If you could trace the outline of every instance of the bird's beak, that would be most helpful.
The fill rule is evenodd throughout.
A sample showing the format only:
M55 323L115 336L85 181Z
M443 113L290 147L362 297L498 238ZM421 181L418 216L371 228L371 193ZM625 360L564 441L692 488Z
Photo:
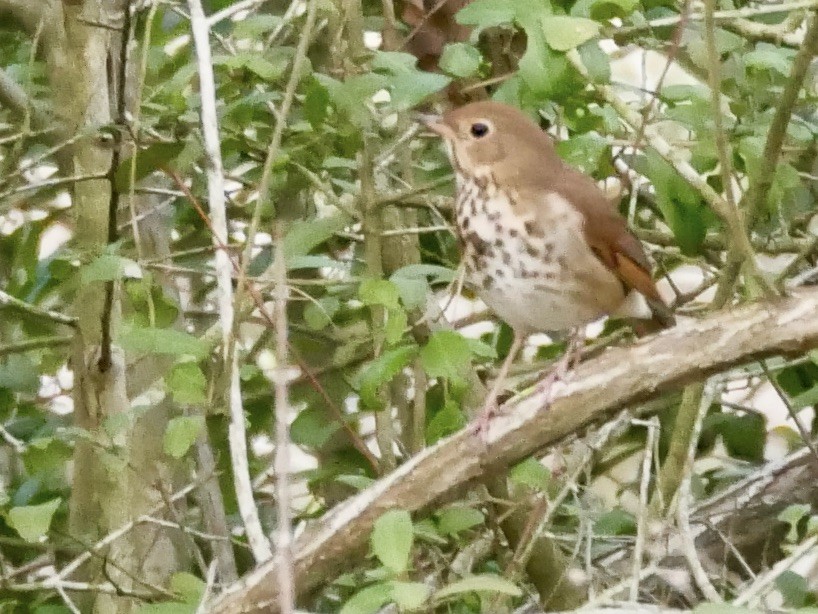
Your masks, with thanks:
M455 139L455 134L451 127L444 123L441 116L435 114L417 113L415 116L416 121L427 128L427 129L444 138L451 139Z

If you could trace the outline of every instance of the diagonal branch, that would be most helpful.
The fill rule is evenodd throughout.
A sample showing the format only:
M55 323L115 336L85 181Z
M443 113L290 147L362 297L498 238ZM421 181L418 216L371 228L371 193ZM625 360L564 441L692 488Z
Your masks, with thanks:
M339 506L309 528L294 543L296 586L301 595L332 577L355 560L354 555L364 551L373 523L385 511L396 507L415 511L428 506L443 494L483 476L488 468L512 464L609 416L618 408L757 358L780 353L799 353L818 346L818 290L798 291L793 297L720 312L700 321L690 321L627 348L616 348L577 367L574 380L546 412L541 410L544 399L539 394L505 407L506 412L491 423L485 441L468 428L415 456L397 470ZM278 588L276 584L277 560L268 561L227 590L216 603L212 611L222 613L262 611L277 612Z

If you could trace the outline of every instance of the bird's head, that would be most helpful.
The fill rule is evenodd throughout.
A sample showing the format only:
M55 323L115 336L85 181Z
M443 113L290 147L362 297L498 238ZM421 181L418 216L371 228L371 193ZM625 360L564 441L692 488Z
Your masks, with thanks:
M558 159L551 140L538 126L522 112L512 106L492 101L480 101L452 110L440 116L425 115L420 118L420 122L443 139L451 162L457 172L466 176L480 177L492 175L499 183L512 182L522 176L542 173L545 163Z

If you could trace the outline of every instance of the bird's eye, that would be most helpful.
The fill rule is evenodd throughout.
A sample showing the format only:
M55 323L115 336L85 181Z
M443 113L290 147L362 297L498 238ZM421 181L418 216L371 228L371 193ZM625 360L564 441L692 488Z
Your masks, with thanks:
M471 135L477 138L481 138L489 133L489 127L486 123L478 122L471 125L470 130Z

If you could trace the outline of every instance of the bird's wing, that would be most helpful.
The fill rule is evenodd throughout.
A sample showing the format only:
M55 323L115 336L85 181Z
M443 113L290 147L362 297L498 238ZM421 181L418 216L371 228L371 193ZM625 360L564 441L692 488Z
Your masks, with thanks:
M566 168L563 179L554 185L562 188L562 195L576 205L585 216L584 234L592 250L603 264L619 278L627 291L636 290L646 298L658 322L667 327L674 323L673 315L659 294L651 274L651 266L640 242L630 231L625 220L597 186L592 179L570 168Z

